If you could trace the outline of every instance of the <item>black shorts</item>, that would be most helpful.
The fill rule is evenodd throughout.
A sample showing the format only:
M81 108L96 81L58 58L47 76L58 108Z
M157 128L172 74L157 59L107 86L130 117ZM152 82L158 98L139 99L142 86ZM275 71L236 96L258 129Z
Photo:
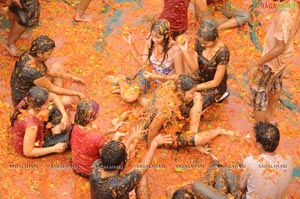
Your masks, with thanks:
M32 27L37 26L39 25L40 9L40 5L39 0L21 0L20 2L22 6L22 8L20 8L14 5L10 6L9 7L9 11L17 15L17 22L21 25L27 27Z

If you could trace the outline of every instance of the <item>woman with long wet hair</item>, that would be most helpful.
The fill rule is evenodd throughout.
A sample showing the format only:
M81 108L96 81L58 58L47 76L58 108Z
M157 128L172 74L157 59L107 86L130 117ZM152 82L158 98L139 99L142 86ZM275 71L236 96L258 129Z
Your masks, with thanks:
M166 81L164 80L175 79L184 72L183 64L183 60L182 53L176 42L172 40L170 32L170 25L168 21L163 19L159 19L152 24L149 35L145 43L144 49L142 54L139 53L136 48L130 34L126 40L130 46L135 59L142 68L133 79L134 80L128 81L124 76L112 77L112 81L121 88L112 93L120 93L122 98L127 102L132 102L137 100L141 92L146 93L149 86L149 82L148 80L152 79Z
M61 153L67 148L68 136L65 131L59 134L52 135L52 133L46 135L46 127L45 123L50 122L52 126L57 124L61 118L61 114L58 110L54 111L49 110L49 101L56 101L56 105L59 106L59 109L63 109L63 105L59 101L58 97L54 94L49 92L42 88L38 87L32 87L27 94L23 101L21 101L14 111L10 119L11 121L11 131L13 134L13 141L16 151L21 154L28 157L36 157L45 155L53 153Z
M227 67L229 60L230 54L228 49L224 43L218 38L218 32L216 24L214 20L210 19L206 19L199 29L197 33L197 37L195 45L195 51L191 55L188 50L188 44L187 42L179 47L183 50L184 57L191 71L195 71L193 75L197 82L196 90L201 93L201 106L203 111L212 104L222 101L229 96L229 92L227 90Z

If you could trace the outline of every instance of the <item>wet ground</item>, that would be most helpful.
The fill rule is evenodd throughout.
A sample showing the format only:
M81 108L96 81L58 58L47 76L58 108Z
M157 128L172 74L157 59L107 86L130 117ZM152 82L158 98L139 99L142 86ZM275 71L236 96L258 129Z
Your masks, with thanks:
M126 43L122 38L123 34L129 31L140 49L148 32L152 19L160 14L162 7L161 0L127 1L115 0L111 5L105 5L100 1L93 1L89 7L88 12L94 15L93 21L89 23L77 23L72 20L74 13L74 6L78 1L41 1L42 8L39 28L31 30L33 37L42 34L46 34L55 40L57 46L49 62L60 62L64 64L67 71L85 79L88 83L87 87L75 86L71 87L85 93L87 97L97 100L100 105L101 117L96 121L103 131L110 126L110 120L125 111L133 108L137 110L141 108L136 104L126 104L121 101L118 95L111 95L112 85L106 80L108 75L115 75L120 74L133 75L138 69ZM89 182L73 173L69 166L71 157L70 152L33 159L28 159L16 154L11 143L8 131L11 107L9 78L16 59L7 55L6 51L0 46L0 143L0 198L89 198ZM215 105L205 113L205 120L200 125L201 130L205 130L220 127L240 132L241 136L235 140L224 137L219 137L212 141L211 145L213 154L224 164L242 164L241 154L244 157L251 153L257 153L252 142L252 127L254 123L248 103L248 79L252 65L261 53L256 49L250 39L250 29L247 24L241 28L220 32L220 37L230 49L231 57L228 69L229 75L228 85L231 95L224 103ZM299 71L300 49L299 33L295 43L296 54L294 59L285 72L284 83L284 90L276 114L281 134L281 141L277 152L290 154L294 161L294 176L285 198L300 198L299 190L300 186L299 174L300 160L300 123L300 75ZM166 187L198 179L203 176L205 171L211 160L208 156L201 154L192 148L175 150L158 149L152 162L165 168L149 169L149 187L152 199L165 198ZM261 42L270 23L270 19L274 13L271 9L264 9L258 17L261 25L256 28ZM0 42L4 42L8 33L8 22L6 16L0 15ZM196 29L192 5L189 14L189 24L188 37L192 42L195 35ZM127 170L131 169L136 163L140 162L145 152L145 144L140 144L136 158L128 161ZM178 169L175 165L193 165L191 164L203 165L204 168L190 169ZM31 38L17 42L20 49L25 50L30 46ZM120 130L126 131L137 119L133 116L129 116L130 123ZM245 3L241 0L234 0L236 4L244 8L248 7L251 2ZM0 13L4 13L8 8L1 5ZM236 169L237 174L242 170Z

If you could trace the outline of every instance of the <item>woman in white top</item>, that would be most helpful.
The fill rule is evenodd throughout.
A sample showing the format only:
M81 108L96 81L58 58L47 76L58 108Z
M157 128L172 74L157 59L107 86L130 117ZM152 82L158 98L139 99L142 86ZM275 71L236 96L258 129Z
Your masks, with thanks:
M123 100L127 102L133 102L137 100L141 92L146 93L149 86L149 82L148 80L152 79L166 81L164 80L175 79L181 74L184 73L183 58L181 49L177 45L175 41L173 41L170 35L170 25L168 21L163 19L159 19L152 24L150 33L145 43L144 49L142 54L138 53L138 52L131 38L130 33L126 39L128 43L131 47L131 50L137 63L142 67L141 71L134 76L134 78L129 81L124 76L112 77L113 82L120 86L120 89L115 90L113 93L120 93Z

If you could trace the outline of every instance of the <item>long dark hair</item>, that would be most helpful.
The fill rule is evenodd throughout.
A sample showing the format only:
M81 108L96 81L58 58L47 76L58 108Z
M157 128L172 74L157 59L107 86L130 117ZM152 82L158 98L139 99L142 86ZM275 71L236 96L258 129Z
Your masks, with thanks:
M17 120L18 115L21 114L21 110L27 110L30 108L36 108L40 107L46 103L48 99L49 94L48 91L43 88L34 86L36 87L32 87L28 92L26 96L19 104L15 109L10 118L11 126L13 126L14 121Z
M152 24L150 32L149 38L151 37L152 31L154 31L159 34L162 35L163 35L163 54L164 52L162 63L161 61L161 66L167 57L168 56L167 53L169 49L169 45L171 37L170 34L170 24L167 20L163 19L159 19ZM149 50L148 59L150 62L150 58L153 52L154 47L154 43L152 39L151 40L150 46Z

